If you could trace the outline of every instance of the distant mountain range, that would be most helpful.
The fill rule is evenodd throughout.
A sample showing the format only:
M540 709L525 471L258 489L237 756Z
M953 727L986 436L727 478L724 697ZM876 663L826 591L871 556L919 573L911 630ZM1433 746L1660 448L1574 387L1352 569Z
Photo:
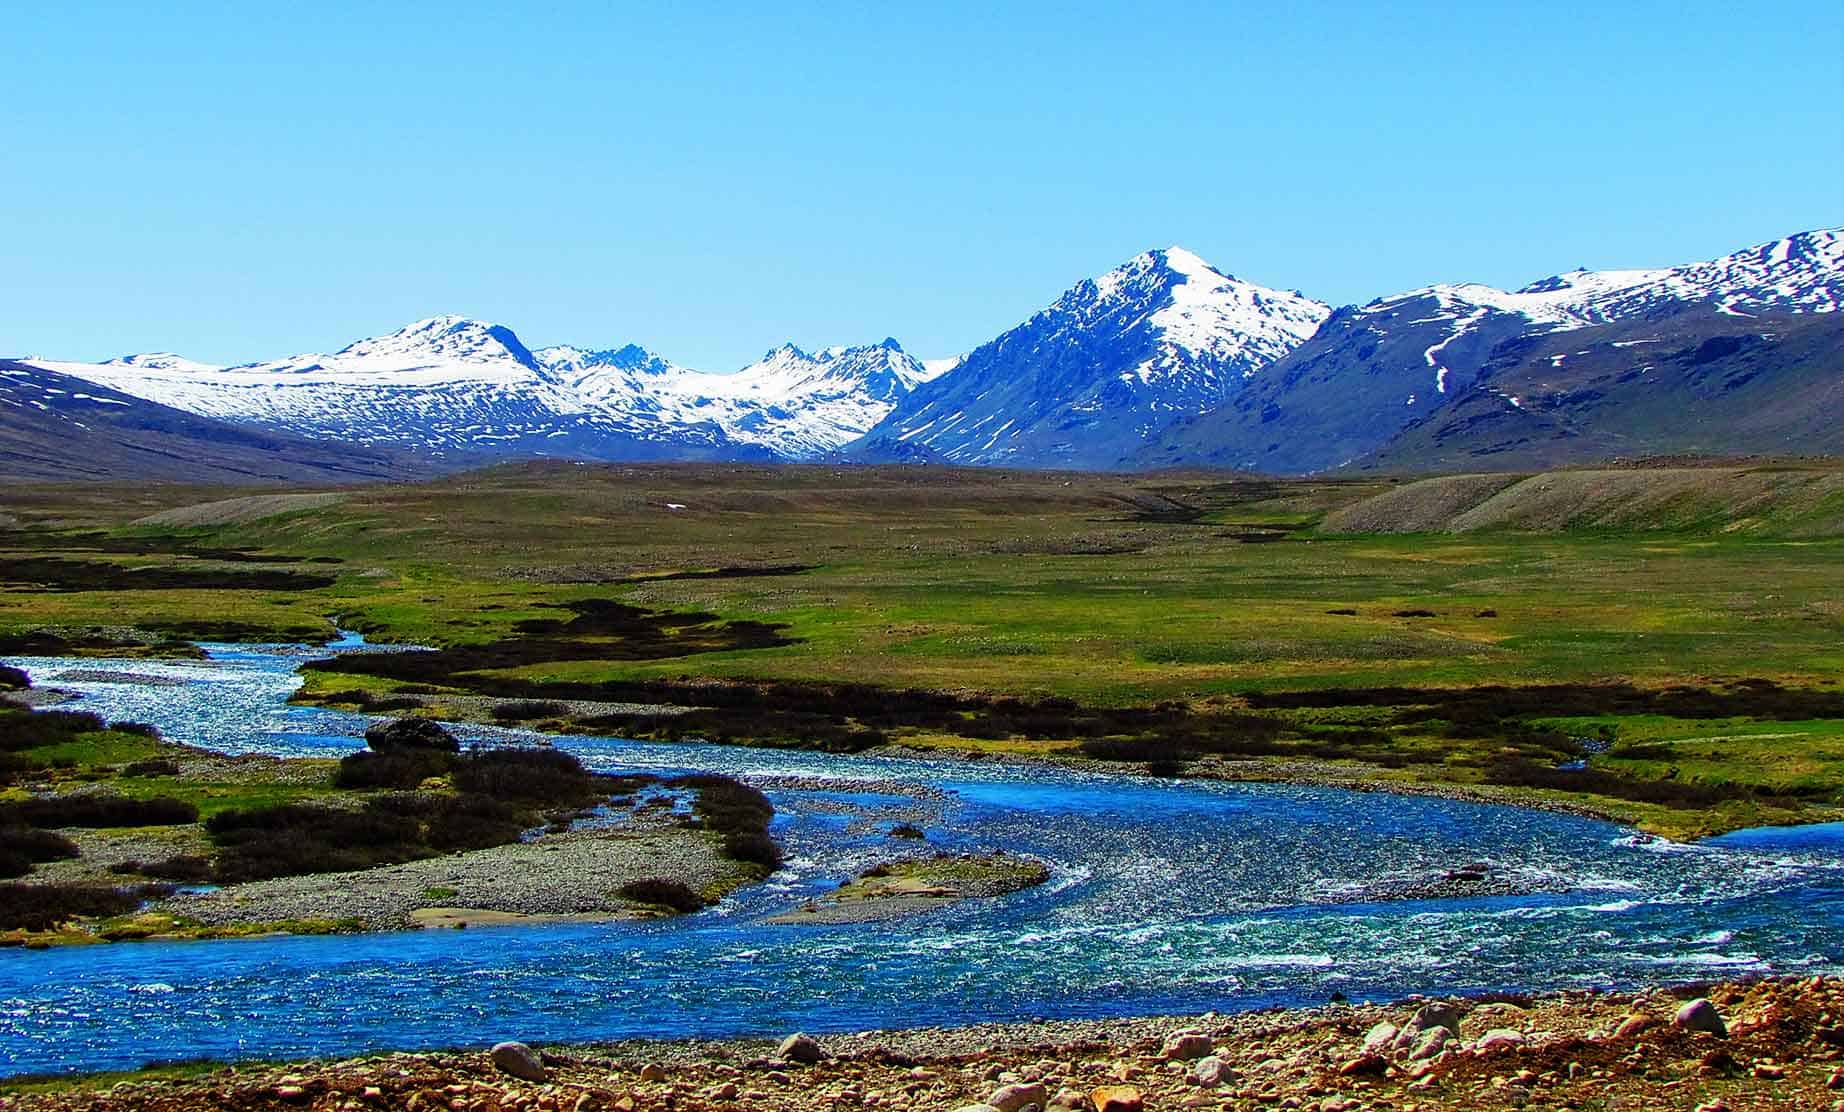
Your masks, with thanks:
M96 364L24 359L0 383L0 472L60 474L58 438L40 435L54 418L45 397L76 405L66 379L206 421L188 433L231 440L261 432L299 454L302 442L350 446L358 470L464 465L483 460L540 456L602 460L816 460L1103 469L1209 466L1284 473L1353 469L1524 467L1626 455L1844 452L1844 329L1844 235L1821 229L1704 262L1658 270L1570 271L1511 292L1474 284L1437 285L1338 310L1298 292L1273 290L1229 275L1180 247L1148 252L1070 289L1033 317L960 358L923 362L892 340L810 353L786 344L732 375L693 371L639 346L527 348L508 327L454 316L433 317L332 352L222 368L163 353L128 356ZM33 394L26 371L46 378L61 395ZM129 453L114 470L131 474L146 457Z

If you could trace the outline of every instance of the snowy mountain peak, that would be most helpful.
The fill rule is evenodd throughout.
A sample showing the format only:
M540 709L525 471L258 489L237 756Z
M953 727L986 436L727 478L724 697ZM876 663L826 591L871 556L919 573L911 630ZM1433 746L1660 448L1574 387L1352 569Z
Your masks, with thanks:
M1600 270L1577 269L1536 281L1512 293L1477 283L1435 285L1370 303L1362 311L1367 313L1389 311L1417 299L1433 298L1445 312L1463 316L1492 311L1518 314L1537 324L1563 330L1652 316L1689 304L1712 304L1726 314L1753 315L1763 312L1832 312L1844 307L1844 229L1819 229L1756 245L1717 259L1667 268Z
M168 352L154 352L125 355L105 361L104 365L137 368L150 371L191 372L207 372L221 369L218 365L199 362Z
M533 355L509 328L456 315L445 315L423 319L387 335L356 342L337 352L335 358L387 362L410 368L457 362L473 363L509 360L535 371L540 365Z

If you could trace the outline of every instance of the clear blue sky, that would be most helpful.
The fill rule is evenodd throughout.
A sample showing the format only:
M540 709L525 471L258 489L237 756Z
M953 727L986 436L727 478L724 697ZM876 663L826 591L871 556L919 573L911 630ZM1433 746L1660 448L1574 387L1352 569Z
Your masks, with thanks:
M700 369L733 370L784 339L810 347L894 337L925 357L967 350L1028 316L1068 286L1149 247L1180 243L1236 275L1343 304L1447 279L1515 286L1566 268L1688 262L1803 229L1844 223L1844 6L1834 3L1401 4L1008 4L383 5L17 4L7 10L0 116L0 351L86 359L160 348L224 362L327 349L444 311L508 323L529 343L643 344Z

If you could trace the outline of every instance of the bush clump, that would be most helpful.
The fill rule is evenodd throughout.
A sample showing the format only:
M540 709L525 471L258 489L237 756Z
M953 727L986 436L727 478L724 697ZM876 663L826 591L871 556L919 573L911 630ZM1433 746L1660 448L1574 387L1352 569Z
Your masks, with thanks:
M770 873L782 866L783 858L780 848L767 831L774 814L773 804L759 790L728 777L715 774L694 774L666 781L668 787L690 788L698 793L692 809L708 828L721 836L723 854L733 860L756 865Z
M496 798L554 805L575 805L589 801L595 794L594 779L575 757L561 750L533 748L529 749L498 749L471 753L455 765L454 780L457 789Z
M691 913L702 909L707 904L701 895L680 881L658 878L648 878L629 882L621 886L617 893L622 897L639 903L665 907L679 913Z
M198 810L192 804L169 797L137 799L112 794L89 793L26 800L0 807L0 825L22 825L43 828L112 828L187 824L198 820Z
M104 731L107 727L103 720L92 712L57 710L33 711L29 709L9 707L0 710L0 751L14 752L66 743L83 734Z
M212 866L207 858L197 855L177 855L163 860L146 862L132 860L110 866L110 872L119 875L137 875L167 881L186 883L202 883L212 879Z
M0 826L0 878L17 878L29 873L33 865L61 859L69 859L79 856L79 849L71 840L53 832L20 826Z
M0 884L0 929L49 930L73 918L98 918L124 914L133 911L149 896L163 894L164 889L144 886L124 887L78 884Z
M220 852L216 872L218 879L228 884L282 876L348 871L427 858L450 852L486 848L515 842L536 820L531 812L479 794L452 795L408 792L378 796L359 808L342 808L315 804L294 804L220 812L204 824Z
M22 670L15 667L0 665L0 690L24 690L30 687L30 680L28 675Z
M121 775L128 777L145 777L176 776L180 774L180 767L173 761L161 759L154 759L130 763L122 768Z
M334 778L336 787L353 790L374 789L403 790L414 789L428 779L448 775L457 760L452 754L430 749L404 749L386 752L360 751L343 757Z
M496 720L506 722L521 722L564 717L571 709L567 703L551 700L520 700L497 704L492 710L492 715Z

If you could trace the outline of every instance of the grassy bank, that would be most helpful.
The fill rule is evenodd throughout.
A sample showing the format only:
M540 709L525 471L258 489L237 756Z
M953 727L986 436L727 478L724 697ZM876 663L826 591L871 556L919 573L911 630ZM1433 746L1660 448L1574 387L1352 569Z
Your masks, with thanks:
M1834 467L1818 464L1676 472L1651 509L1616 482L1573 482L1622 512L1541 519L1542 498L1526 498L1507 520L1537 531L1387 532L1428 508L1387 480L1269 482L1212 476L1136 477L888 469L556 466L510 467L428 484L354 489L338 499L256 518L223 508L136 524L144 515L223 497L218 491L137 491L120 506L87 489L21 491L2 507L25 524L0 540L0 655L40 630L83 644L130 637L152 652L178 638L325 638L336 624L445 651L310 672L305 697L339 705L491 719L496 709L551 728L850 749L890 743L1126 761L1167 771L1207 764L1262 778L1329 764L1334 778L1464 787L1579 804L1678 837L1761 823L1834 819L1844 787L1844 606L1838 595L1844 540L1825 528ZM1330 533L1316 528L1328 513L1378 532ZM695 708L678 718L637 713L631 702Z

